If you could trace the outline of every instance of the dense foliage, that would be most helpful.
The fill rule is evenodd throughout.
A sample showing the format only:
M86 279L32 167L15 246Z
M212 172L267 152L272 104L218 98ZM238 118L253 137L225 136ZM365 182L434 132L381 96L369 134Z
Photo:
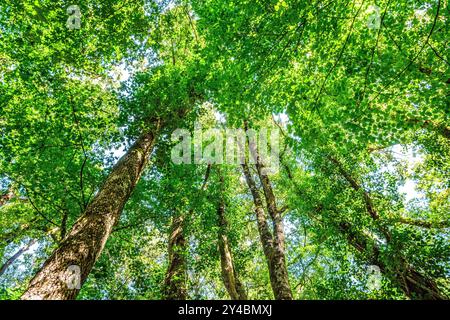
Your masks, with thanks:
M450 298L450 193L449 14L448 1L276 0L143 0L33 1L2 0L0 10L0 299L17 299L33 290L34 298L125 299L444 299ZM254 129L280 132L279 169L266 175L258 156L249 155L243 163L173 163L174 131L183 128L193 136L201 126L203 133L209 129ZM65 271L68 262L82 266L82 287L66 296L48 293L58 274L50 274L59 266ZM70 5L79 5L81 28L67 27ZM189 141L190 155L220 139L206 135L202 142ZM99 235L87 231L90 217L98 224ZM68 253L65 262L55 260L60 253ZM80 249L80 257L73 254L75 242ZM84 238L76 238L78 230L85 230ZM84 249L83 239L92 244L92 248ZM102 198L109 198L111 207L105 206Z

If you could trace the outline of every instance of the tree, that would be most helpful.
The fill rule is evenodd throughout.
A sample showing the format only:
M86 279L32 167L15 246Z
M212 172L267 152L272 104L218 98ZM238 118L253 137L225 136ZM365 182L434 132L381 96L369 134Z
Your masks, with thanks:
M443 0L423 4L413 0L365 2L358 1L148 0L90 0L78 5L64 1L3 1L0 5L0 209L0 299L436 299L450 298L449 189L450 163L448 89L450 75L446 33L449 17ZM253 134L266 131L281 134L279 148L270 141L255 142ZM227 133L243 133L236 148ZM182 161L172 159L176 152L183 152ZM371 271L378 270L376 285ZM266 146L273 158L264 156Z

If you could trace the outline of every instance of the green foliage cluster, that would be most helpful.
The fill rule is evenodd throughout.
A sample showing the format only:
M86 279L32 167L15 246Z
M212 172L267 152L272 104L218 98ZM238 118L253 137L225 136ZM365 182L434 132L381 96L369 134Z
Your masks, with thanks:
M172 132L178 127L193 131L196 122L207 128L243 128L245 120L254 128L280 128L283 134L280 171L270 176L278 207L283 208L287 266L294 299L406 299L394 277L406 262L435 281L443 294L450 296L450 106L448 98L449 73L449 13L447 0L420 1L292 0L219 0L159 1L92 0L80 2L81 28L73 31L66 28L67 8L73 1L3 0L0 6L0 228L0 265L32 239L38 242L0 276L0 299L19 299L28 282L82 214L121 155L136 138L160 120L164 122L149 163L82 290L78 299L164 299L162 288L168 264L167 244L172 217L185 216L187 286L190 299L228 299L228 294L222 282L218 237L219 229L217 211L220 199L224 199L227 231L236 271L250 299L273 299L269 273L259 237L251 194L239 165L173 164L170 158ZM373 264L374 251L385 266L380 289L368 286L367 267ZM366 250L357 250L341 227L350 224L352 231L371 240ZM371 29L366 26L371 4L380 7L380 29ZM378 217L374 219L368 208L368 197ZM130 75L123 81L121 72Z

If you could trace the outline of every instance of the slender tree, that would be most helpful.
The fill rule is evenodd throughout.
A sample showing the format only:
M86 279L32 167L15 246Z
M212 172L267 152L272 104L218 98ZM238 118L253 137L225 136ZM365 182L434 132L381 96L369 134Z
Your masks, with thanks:
M0 267L0 277L4 274L8 267L14 263L22 254L29 250L31 246L32 246L36 243L36 239L32 239L29 241L22 247L12 256Z
M187 284L186 273L187 275L186 259L187 249L186 244L186 240L183 233L184 223L184 219L183 215L179 214L173 217L170 231L170 235L168 243L168 258L169 262L164 282L164 297L168 300L183 300L187 299Z
M233 257L230 243L227 235L228 223L225 214L226 204L225 206L224 191L224 178L219 170L220 194L217 209L218 233L218 241L222 275L223 283L229 295L232 300L247 300L247 296L243 285L238 276L238 274L233 261Z

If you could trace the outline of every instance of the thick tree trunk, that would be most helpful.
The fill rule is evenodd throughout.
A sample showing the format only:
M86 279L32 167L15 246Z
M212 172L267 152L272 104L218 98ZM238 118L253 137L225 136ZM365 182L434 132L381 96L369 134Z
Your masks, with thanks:
M12 264L25 252L37 241L34 239L32 239L23 247L19 249L16 253L5 262L0 269L0 277L2 276L8 267Z
M225 204L222 198L217 208L218 218L218 222L219 228L218 237L219 249L221 261L222 279L231 299L234 300L247 300L247 296L245 292L244 288L238 277L233 261L231 249L228 239L227 234L227 223L225 215Z
M154 129L142 135L138 139L128 151L113 168L102 187L88 206L86 210L63 240L60 245L47 260L41 269L32 280L21 299L74 299L80 290L79 285L68 285L73 276L74 265L79 270L80 286L86 280L95 262L100 255L111 232L113 227L118 221L123 208L139 179L153 148L155 137L160 125L159 120Z
M169 264L164 283L164 296L166 300L187 300L186 275L187 272L186 267L186 241L183 233L184 221L184 217L180 215L174 217L172 223L168 246L169 260Z

